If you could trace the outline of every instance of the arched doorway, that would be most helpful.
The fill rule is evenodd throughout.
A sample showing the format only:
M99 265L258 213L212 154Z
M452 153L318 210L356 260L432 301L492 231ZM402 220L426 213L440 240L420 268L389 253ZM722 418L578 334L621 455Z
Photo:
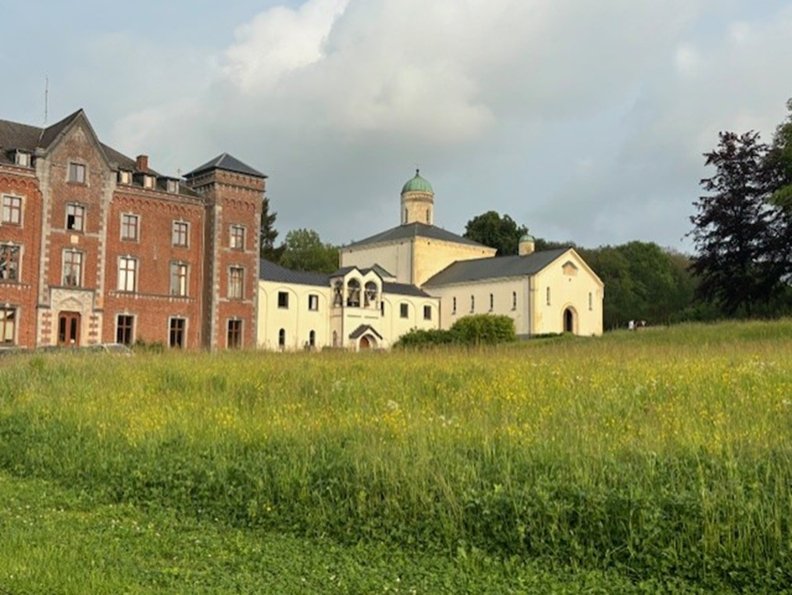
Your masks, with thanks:
M370 335L365 335L360 338L359 345L359 350L367 350L376 348L377 346L376 340Z
M576 333L576 314L573 308L567 307L564 311L563 318L564 332L572 333Z

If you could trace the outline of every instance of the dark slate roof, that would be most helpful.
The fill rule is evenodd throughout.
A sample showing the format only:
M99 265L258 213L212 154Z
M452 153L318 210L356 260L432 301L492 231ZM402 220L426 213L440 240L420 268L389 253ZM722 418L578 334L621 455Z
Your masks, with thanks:
M426 281L423 286L435 286L478 281L490 279L525 276L534 274L540 271L570 248L560 248L552 250L537 252L524 256L517 255L456 261Z
M205 172L215 169L220 169L262 178L266 178L267 176L242 162L227 153L223 153L213 159L190 172L186 174L187 178L193 177Z
M380 233L350 244L346 247L354 248L366 245L420 237L475 246L486 247L479 243L463 237L438 227L418 222L400 225Z
M296 271L286 268L265 259L260 259L259 278L263 280L314 286L329 287L329 276L323 273Z
M362 336L365 332L370 332L382 341L383 338L374 328L369 325L361 325L349 335L349 339L356 339Z
M375 264L370 269L373 270L382 278L391 278L396 277L379 265Z
M85 113L80 109L60 121L42 130L41 137L39 141L38 146L45 148L49 146L76 118Z
M419 297L433 297L414 285L388 282L383 281L382 288L383 286L383 293L405 295Z

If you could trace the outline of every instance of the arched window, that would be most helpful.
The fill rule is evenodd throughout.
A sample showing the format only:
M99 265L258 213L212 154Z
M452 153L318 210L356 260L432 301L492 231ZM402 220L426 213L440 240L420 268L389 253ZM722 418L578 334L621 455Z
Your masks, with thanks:
M337 331L333 331L332 336L332 341L333 347L337 347L338 345L338 335Z
M516 310L517 308L517 293L515 290L512 295L512 310Z
M430 222L430 211L427 207L426 212L426 223L429 224Z
M367 307L372 306L372 305L376 307L377 292L377 285L372 281L370 281L365 284L364 299L364 306Z
M284 348L286 343L286 333L285 329L281 329L279 330L278 339L278 344L280 348Z
M360 307L360 283L357 279L352 279L348 282L347 289L347 306L354 307Z
M309 338L308 342L310 347L315 347L316 339L316 334L314 330L309 331Z
M457 306L457 299L456 297L452 297L452 314L456 314Z
M592 292L589 292L588 295L588 309L591 311L593 308L593 297Z
M475 296L473 295L471 295L470 300L470 311L472 314L475 310Z
M340 280L335 282L334 287L334 299L333 304L335 307L339 307L343 305L343 284Z
M491 293L489 295L489 303L490 301L489 308L490 312L494 310L494 295L495 294Z
M551 305L551 291L550 287L547 287L546 290L546 303L547 305Z

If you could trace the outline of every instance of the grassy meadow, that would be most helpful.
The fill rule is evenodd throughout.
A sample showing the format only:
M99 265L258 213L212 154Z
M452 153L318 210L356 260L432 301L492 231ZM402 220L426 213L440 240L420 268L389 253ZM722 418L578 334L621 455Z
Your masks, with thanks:
M354 592L535 591L538 584L550 592L746 590L782 591L792 583L792 320L769 322L729 323L614 333L598 339L559 337L500 348L356 354L172 353L131 357L54 354L5 357L0 366L0 531L16 537L14 550L0 546L0 592L48 590L55 584L20 570L27 552L43 552L53 537L107 561L102 539L107 519L120 515L139 526L162 526L181 573L167 572L169 555L142 538L118 541L114 578L131 591L261 590L278 582L263 569L269 559L294 575L277 591ZM205 535L215 549L213 572L190 571L185 536ZM65 556L50 555L52 582L80 575ZM347 582L310 583L335 563L347 568ZM248 577L249 583L214 583L223 575ZM96 583L95 591L117 591L115 585ZM68 510L83 513L57 515L60 499Z

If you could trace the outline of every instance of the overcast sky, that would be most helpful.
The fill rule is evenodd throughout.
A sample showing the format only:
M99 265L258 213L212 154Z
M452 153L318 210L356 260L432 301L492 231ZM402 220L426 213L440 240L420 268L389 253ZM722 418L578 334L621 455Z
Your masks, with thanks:
M168 174L184 173L225 151L267 174L269 195L281 241L290 228L313 228L328 242L349 243L398 224L400 188L418 166L435 189L435 224L461 234L468 220L489 209L508 214L537 236L591 247L639 239L690 252L689 221L705 170L701 153L716 146L718 130L758 130L767 142L786 115L785 103L792 93L792 2L761 0L344 0L272 1L138 0L134 3L84 0L77 2L3 2L0 28L1 118L40 126L43 122L45 77L49 78L48 123L53 123L82 106L103 141L130 156L147 153L153 168Z

